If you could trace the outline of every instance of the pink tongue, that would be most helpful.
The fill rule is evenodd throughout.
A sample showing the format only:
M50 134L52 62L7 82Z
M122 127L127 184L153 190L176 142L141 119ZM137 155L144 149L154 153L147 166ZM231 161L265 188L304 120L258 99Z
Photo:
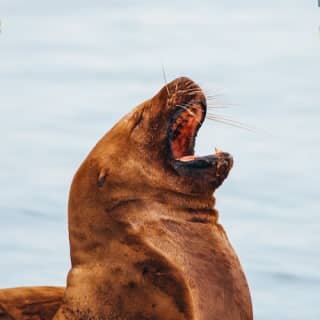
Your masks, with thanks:
M193 160L195 160L196 156L194 155L187 155L189 156L184 156L180 158L177 159L177 160L185 162Z

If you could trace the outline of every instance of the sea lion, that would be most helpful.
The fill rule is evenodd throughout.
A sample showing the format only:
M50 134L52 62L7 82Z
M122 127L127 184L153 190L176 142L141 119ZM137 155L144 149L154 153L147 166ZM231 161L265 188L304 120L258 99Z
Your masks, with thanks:
M70 192L68 212L71 261L72 267L68 274L63 301L53 319L58 320L93 319L118 320L181 320L218 320L252 319L252 306L247 282L239 261L219 221L213 194L227 176L233 164L232 156L219 150L214 154L202 157L194 156L194 148L196 135L206 116L206 98L200 87L190 79L181 77L166 85L152 98L144 102L123 118L99 141L81 165L74 177Z

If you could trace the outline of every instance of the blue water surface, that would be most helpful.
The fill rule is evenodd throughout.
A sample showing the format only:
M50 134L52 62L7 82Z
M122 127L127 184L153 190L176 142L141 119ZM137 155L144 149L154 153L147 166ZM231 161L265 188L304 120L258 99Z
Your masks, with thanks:
M70 267L66 213L69 186L74 172L94 144L122 115L157 92L163 85L162 64L165 68L168 80L184 75L196 80L207 93L216 96L210 105L226 107L211 110L256 127L253 133L207 120L200 132L196 149L199 154L212 153L215 146L234 154L235 165L229 177L216 194L221 220L239 256L248 279L253 299L255 318L259 320L282 319L320 319L320 207L319 203L320 141L320 9L315 1L298 0L268 1L157 1L78 1L0 0L1 31L0 36L0 183L1 187L0 204L0 287L28 285L64 285L67 271Z

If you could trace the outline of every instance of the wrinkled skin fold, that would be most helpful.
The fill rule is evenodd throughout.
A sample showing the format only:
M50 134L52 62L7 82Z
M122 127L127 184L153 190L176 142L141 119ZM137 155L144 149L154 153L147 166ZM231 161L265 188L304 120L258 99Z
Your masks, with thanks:
M81 165L74 177L70 192L68 214L71 262L72 267L68 274L66 288L61 299L61 290L57 294L59 302L54 316L39 317L39 319L70 320L80 319L105 320L218 320L253 319L251 301L246 279L238 259L222 227L218 222L218 213L215 207L214 191L223 183L233 166L232 155L221 151L205 156L195 156L194 149L197 133L206 116L206 99L200 87L190 79L182 77L175 80L163 87L155 96L138 106L115 125L96 145ZM12 311L20 306L11 306L2 313L15 319ZM2 295L0 290L0 305L9 304ZM23 306L23 298L19 303Z

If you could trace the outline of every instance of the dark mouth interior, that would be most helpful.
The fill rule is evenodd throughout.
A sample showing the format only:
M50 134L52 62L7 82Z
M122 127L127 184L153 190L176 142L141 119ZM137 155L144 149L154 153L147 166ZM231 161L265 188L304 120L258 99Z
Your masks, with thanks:
M195 140L197 132L200 127L204 117L205 110L203 105L196 103L190 104L186 107L182 106L178 107L181 111L179 110L176 115L171 128L171 139L170 143L172 155L175 160L184 161L190 161L195 159L194 152L194 148Z
M195 142L197 133L205 118L206 114L206 104L205 99L194 100L194 99L184 104L177 104L173 115L170 122L167 134L167 140L170 151L170 162L172 166L180 176L188 176L193 178L191 179L205 179L210 180L215 189L219 187L228 174L233 164L233 160L230 155L216 148L214 153L206 156L196 156L194 153Z

